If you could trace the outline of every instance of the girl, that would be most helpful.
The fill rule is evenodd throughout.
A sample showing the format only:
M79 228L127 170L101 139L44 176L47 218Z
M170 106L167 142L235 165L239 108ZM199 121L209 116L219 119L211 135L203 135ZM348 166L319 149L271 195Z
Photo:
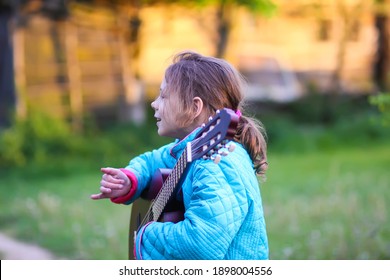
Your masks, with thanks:
M166 70L158 98L150 104L155 111L154 116L157 120L158 134L176 139L173 143L143 154L130 161L125 169L102 168L103 175L100 184L100 193L92 195L92 199L110 198L114 203L130 204L135 201L148 186L154 173L157 168L173 168L184 149L187 142L193 140L198 128L220 109L227 108L233 109L240 118L234 141L237 148L217 164L209 160L198 159L192 163L181 186L184 206L184 220L176 223L168 222L152 222L140 229L135 241L134 249L136 259L268 259L268 243L261 197L256 175L263 175L268 166L266 159L266 145L263 128L260 123L242 114L242 79L237 70L224 60L200 55L194 52L182 52L175 56L171 65Z

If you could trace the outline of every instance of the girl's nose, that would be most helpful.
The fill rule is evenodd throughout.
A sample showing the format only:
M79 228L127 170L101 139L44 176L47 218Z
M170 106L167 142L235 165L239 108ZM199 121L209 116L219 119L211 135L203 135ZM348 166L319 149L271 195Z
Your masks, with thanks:
M157 103L156 105L157 101L156 103L157 100L155 100L151 103L151 107L155 110L157 110L157 105L156 107Z

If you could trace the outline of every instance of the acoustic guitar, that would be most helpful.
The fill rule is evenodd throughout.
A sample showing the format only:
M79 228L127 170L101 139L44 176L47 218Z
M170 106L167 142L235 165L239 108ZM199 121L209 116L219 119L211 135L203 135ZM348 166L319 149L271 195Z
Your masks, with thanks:
M207 160L213 160L216 164L220 161L222 156L226 156L230 152L234 151L234 143L230 142L236 133L239 118L233 110L225 108L217 111L216 115L210 118L207 124L204 124L192 141L188 142L186 147L172 170L170 169L157 169L148 188L141 194L141 198L136 200L132 205L131 210L129 232L129 249L128 253L129 259L134 259L134 244L136 236L140 228L152 221L165 222L178 222L184 220L184 206L181 197L181 184L191 163L196 160L200 159Z

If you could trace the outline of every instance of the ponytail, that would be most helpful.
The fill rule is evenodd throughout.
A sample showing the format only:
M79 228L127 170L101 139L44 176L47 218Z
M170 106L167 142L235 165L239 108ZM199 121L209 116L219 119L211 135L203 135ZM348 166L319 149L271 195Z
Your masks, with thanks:
M252 160L254 169L257 175L262 176L265 180L265 173L268 168L267 155L267 149L266 134L265 129L262 123L258 120L254 118L242 115L241 116L238 124L237 131L235 137L235 141L241 143L248 152Z

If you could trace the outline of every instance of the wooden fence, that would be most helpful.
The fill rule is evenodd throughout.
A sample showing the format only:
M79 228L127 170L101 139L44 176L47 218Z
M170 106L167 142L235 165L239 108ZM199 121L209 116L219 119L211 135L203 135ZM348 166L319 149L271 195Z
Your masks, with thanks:
M18 89L18 114L23 117L27 115L27 110L37 107L55 116L72 120L73 127L77 130L81 129L83 117L87 114L92 114L106 120L129 119L136 122L143 122L143 110L131 110L142 105L143 90L138 81L133 78L129 50L120 16L115 18L111 15L84 12L80 12L67 21L56 22L37 16L31 18L27 27L16 29L14 33L14 48L16 81Z

